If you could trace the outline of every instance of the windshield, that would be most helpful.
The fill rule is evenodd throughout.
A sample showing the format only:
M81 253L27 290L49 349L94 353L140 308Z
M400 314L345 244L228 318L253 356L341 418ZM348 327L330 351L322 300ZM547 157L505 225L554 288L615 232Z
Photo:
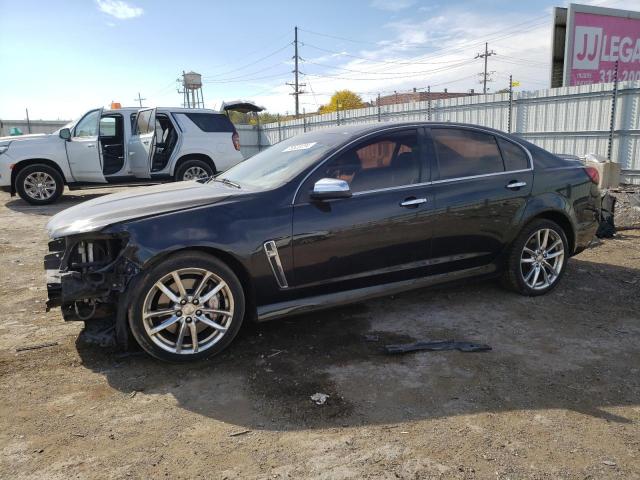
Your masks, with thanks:
M243 186L248 186L266 189L278 187L288 182L313 164L332 148L348 138L342 133L332 133L319 131L298 135L274 145L242 162L216 178L216 180L226 179Z

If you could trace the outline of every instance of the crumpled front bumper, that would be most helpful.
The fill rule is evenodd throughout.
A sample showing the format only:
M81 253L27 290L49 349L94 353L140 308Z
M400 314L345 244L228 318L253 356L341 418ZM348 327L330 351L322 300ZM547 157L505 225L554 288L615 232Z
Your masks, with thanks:
M62 291L61 274L60 270L62 258L64 254L65 244L64 239L60 239L49 242L49 254L45 255L44 260L44 267L46 274L46 279L48 299L46 303L46 310L48 311L52 308L61 306L62 302Z
M66 237L49 242L49 252L44 259L48 299L46 303L47 310L60 306L65 320L85 320L102 317L114 313L117 303L118 296L123 293L131 277L139 272L139 268L124 257L122 249L111 252L110 256L99 261L85 260L79 262L73 258L79 246L101 240L93 238L75 238ZM91 314L87 317L89 309Z

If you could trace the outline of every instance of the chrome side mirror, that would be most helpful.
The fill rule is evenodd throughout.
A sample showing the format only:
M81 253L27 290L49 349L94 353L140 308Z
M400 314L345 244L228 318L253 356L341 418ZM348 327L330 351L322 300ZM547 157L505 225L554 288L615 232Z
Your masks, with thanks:
M59 133L60 138L64 139L65 140L69 140L71 137L71 133L69 128L64 128L60 130Z
M352 195L349 185L346 181L332 178L322 178L315 183L311 194L311 198L317 200L321 200L343 198L351 197Z

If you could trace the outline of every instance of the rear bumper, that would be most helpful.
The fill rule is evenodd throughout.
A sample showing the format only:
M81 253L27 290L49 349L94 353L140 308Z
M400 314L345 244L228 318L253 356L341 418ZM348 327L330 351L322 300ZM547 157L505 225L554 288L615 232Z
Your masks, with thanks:
M582 221L576 230L575 239L575 246L573 256L581 252L587 248L595 237L601 218L601 213L602 203L600 193L596 186L588 206L584 208L579 217Z

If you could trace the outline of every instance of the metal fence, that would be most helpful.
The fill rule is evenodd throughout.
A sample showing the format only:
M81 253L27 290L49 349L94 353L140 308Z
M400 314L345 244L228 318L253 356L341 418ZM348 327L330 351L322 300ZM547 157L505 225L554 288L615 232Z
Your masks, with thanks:
M11 129L15 127L19 129L24 134L51 133L62 127L70 121L68 120L29 120L31 121L23 120L0 120L0 136L6 136L10 135Z
M511 132L554 153L578 155L593 153L610 157L612 161L620 163L623 173L622 181L626 183L640 183L640 81L566 87L528 92L514 92L511 99L508 93L483 95L400 104L343 111L319 115L308 115L295 120L266 124L261 127L260 142L264 145L273 144L300 133L336 125L386 122L427 121L472 123Z
M265 138L259 134L257 126L251 125L235 125L237 131L240 137L241 151L245 159L259 152L264 147L269 146L268 141L265 145ZM262 140L262 144L260 144L260 140Z

